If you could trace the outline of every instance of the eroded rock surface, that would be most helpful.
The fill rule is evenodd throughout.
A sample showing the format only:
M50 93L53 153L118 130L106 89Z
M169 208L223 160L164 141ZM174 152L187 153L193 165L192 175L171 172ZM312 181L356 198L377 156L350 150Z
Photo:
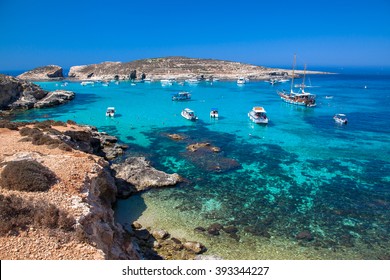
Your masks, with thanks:
M32 80L34 81L43 80L61 79L65 76L63 76L63 71L62 67L55 65L47 65L49 66L38 67L32 70L25 72L18 76L19 79Z

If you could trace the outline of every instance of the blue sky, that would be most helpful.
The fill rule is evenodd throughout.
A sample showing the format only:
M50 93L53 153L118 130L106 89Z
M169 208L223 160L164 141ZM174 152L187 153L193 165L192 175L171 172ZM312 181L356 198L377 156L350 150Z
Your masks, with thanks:
M134 1L84 1L80 0L54 1L0 0L0 24L1 28L0 51L0 70L15 70L28 69L49 64L56 64L66 68L75 65L98 63L104 61L129 61L137 59L177 55L201 58L214 58L238 61L267 66L291 65L293 54L297 54L298 65L307 63L310 70L315 66L336 66L340 67L357 66L390 66L390 0L354 1L313 1L228 1L203 1L169 1L140 0Z

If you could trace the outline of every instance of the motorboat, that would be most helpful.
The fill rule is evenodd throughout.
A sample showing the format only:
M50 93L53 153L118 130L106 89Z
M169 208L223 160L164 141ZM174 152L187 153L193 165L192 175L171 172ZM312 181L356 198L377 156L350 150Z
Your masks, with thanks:
M218 118L219 116L218 109L216 108L212 108L210 112L210 117L213 118Z
M348 121L345 114L336 114L333 116L333 120L334 119L336 123L341 124L347 124Z
M162 86L169 86L167 85L171 86L173 83L174 82L170 79L161 79L160 81Z
M81 85L84 86L90 85L94 85L94 82L92 81L85 81L81 82Z
M253 107L251 111L248 114L248 116L254 123L259 124L268 124L269 120L266 114L266 112L264 108L262 107Z
M183 92L185 91L177 93L172 96L172 101L183 101L190 100L191 98L191 94L188 92Z
M272 86L273 85L280 83L280 80L278 79L273 78L275 79L270 79L269 82Z
M243 77L239 77L237 80L237 84L245 84L246 83L246 79Z
M182 110L181 115L185 118L189 120L194 121L198 119L199 118L195 115L194 111L188 108L184 108L186 109Z
M108 107L106 111L106 116L109 117L114 117L115 113L115 108L113 107Z
M191 84L195 84L199 83L199 80L194 78L189 79L185 80L186 82Z

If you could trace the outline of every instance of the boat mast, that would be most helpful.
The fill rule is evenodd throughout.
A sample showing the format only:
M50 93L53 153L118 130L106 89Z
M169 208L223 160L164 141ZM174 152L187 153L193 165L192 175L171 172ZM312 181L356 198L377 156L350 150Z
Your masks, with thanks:
M306 64L304 64L304 73L303 80L301 86L302 93L304 93L305 83L306 69Z
M292 70L292 77L290 89L290 93L293 93L294 82L295 70L296 58L296 54L294 54L294 58Z

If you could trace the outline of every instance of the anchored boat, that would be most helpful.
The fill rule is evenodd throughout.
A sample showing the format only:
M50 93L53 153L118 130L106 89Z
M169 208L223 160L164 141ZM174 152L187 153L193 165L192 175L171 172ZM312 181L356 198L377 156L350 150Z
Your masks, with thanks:
M188 92L181 92L177 93L172 96L172 100L175 101L181 101L190 100L191 98L191 94Z
M114 117L115 113L115 108L113 107L108 107L106 111L106 116L109 117Z
M181 115L185 118L189 120L194 121L198 119L199 118L195 115L194 111L188 108L184 108L186 109L182 110Z
M334 119L336 123L341 124L347 124L348 121L346 115L344 114L335 114L333 118Z
M213 118L218 118L219 116L218 109L216 108L212 108L210 112L210 117Z
M253 107L251 111L248 114L248 116L254 123L259 124L268 124L269 120L266 114L266 112L264 108L262 107Z
M300 88L298 92L294 92L293 90L294 86L294 75L296 60L296 55L294 55L294 60L292 72L292 77L291 82L290 93L286 92L285 90L277 92L281 99L286 102L291 104L309 107L313 107L316 106L316 96L310 93L305 91L305 81L306 69L306 65L305 65L303 82L299 86Z

